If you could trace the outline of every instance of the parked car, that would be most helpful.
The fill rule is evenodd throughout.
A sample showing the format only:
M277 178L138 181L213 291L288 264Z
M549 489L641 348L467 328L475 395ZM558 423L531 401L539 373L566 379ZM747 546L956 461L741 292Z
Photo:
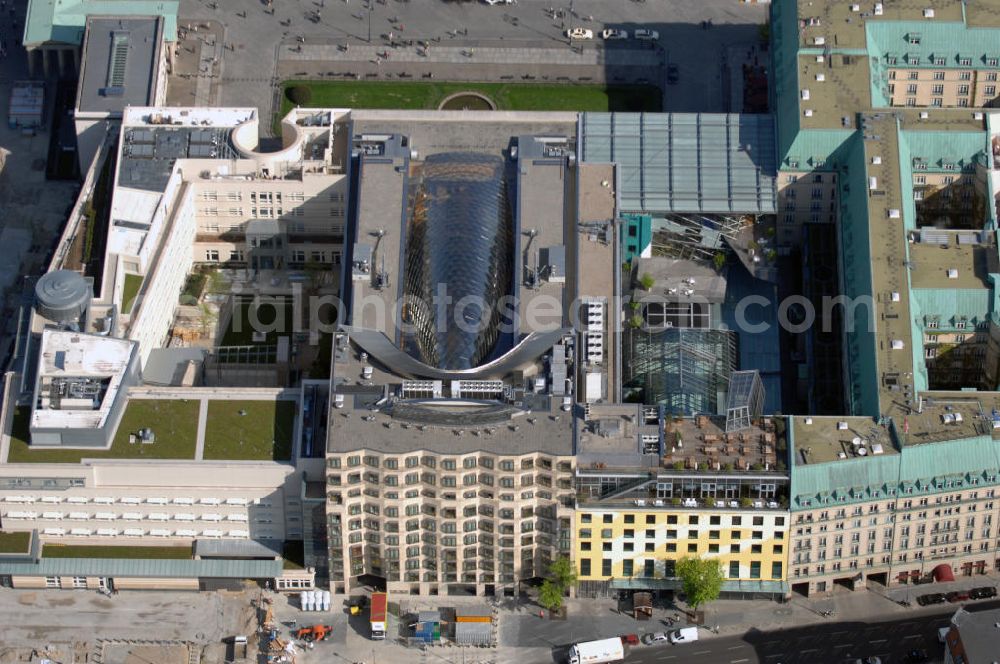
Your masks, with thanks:
M566 31L566 36L571 39L582 40L586 40L593 39L593 31L589 29L578 27L572 28Z
M638 635L634 634L623 634L619 636L624 645L633 646L639 645L639 639Z
M677 64L669 64L667 70L667 80L668 84L674 84L678 83L679 79L679 70Z
M931 593L919 596L918 596L916 601L919 605L924 606L943 603L947 601L947 597L941 593Z
M955 603L963 601L969 600L970 596L969 592L964 590L959 591L955 591L949 592L946 596L948 602Z
M659 34L657 31L648 29L640 29L635 29L634 36L636 39L641 40L654 41L659 39Z
M643 635L642 642L648 645L654 645L667 643L669 639L666 633L662 632L656 632Z
M602 38L606 40L623 40L628 38L628 32L624 30L620 29L609 28L602 31Z
M997 595L997 591L995 587L989 586L981 587L974 588L969 591L969 595L970 599L982 599L996 597Z
M909 664L923 664L930 661L930 658L925 649L913 649L908 653L906 661Z

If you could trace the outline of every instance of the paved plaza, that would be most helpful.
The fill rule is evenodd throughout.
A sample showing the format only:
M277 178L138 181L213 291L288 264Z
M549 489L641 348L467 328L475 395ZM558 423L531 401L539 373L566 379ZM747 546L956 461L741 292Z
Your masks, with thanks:
M181 63L171 82L170 102L183 104L208 100L217 105L258 107L265 117L276 111L278 82L291 78L392 80L399 79L454 81L519 81L653 83L664 89L663 110L717 112L732 110L735 62L760 42L759 25L766 21L766 7L729 0L686 0L658 2L579 0L558 7L545 0L521 0L515 5L500 6L433 0L418 2L343 0L275 0L272 5L231 0L182 0L179 21L183 38L177 49ZM598 32L608 25L633 31L640 26L660 32L656 43L635 41L607 42L597 39L572 43L564 36L565 28L582 26ZM663 80L666 63L677 65L680 82L669 86Z

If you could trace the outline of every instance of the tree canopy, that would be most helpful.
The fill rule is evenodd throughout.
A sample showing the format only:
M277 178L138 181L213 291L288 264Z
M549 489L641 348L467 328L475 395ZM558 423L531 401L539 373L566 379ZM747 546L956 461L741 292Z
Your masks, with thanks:
M705 559L690 557L686 557L679 560L676 564L675 572L677 577L681 579L683 589L688 605L695 610L700 606L719 597L723 581L722 569L718 561L713 559Z
M538 602L542 607L552 612L557 611L561 608L563 600L563 590L553 581L549 579L545 579L539 589Z

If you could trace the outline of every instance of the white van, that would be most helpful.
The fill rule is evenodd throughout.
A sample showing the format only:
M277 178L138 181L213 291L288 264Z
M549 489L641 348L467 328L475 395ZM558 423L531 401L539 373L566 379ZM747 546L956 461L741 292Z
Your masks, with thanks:
M698 640L698 633L696 627L686 627L669 632L669 639L672 644L676 644L693 642Z

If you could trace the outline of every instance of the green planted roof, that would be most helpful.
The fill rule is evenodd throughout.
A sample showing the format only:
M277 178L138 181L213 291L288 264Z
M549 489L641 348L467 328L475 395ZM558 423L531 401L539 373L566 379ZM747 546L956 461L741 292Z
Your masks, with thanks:
M77 45L82 44L85 25L88 16L162 16L164 20L164 39L169 42L177 41L177 26L178 0L29 0L24 32L24 44L29 46L50 42Z

